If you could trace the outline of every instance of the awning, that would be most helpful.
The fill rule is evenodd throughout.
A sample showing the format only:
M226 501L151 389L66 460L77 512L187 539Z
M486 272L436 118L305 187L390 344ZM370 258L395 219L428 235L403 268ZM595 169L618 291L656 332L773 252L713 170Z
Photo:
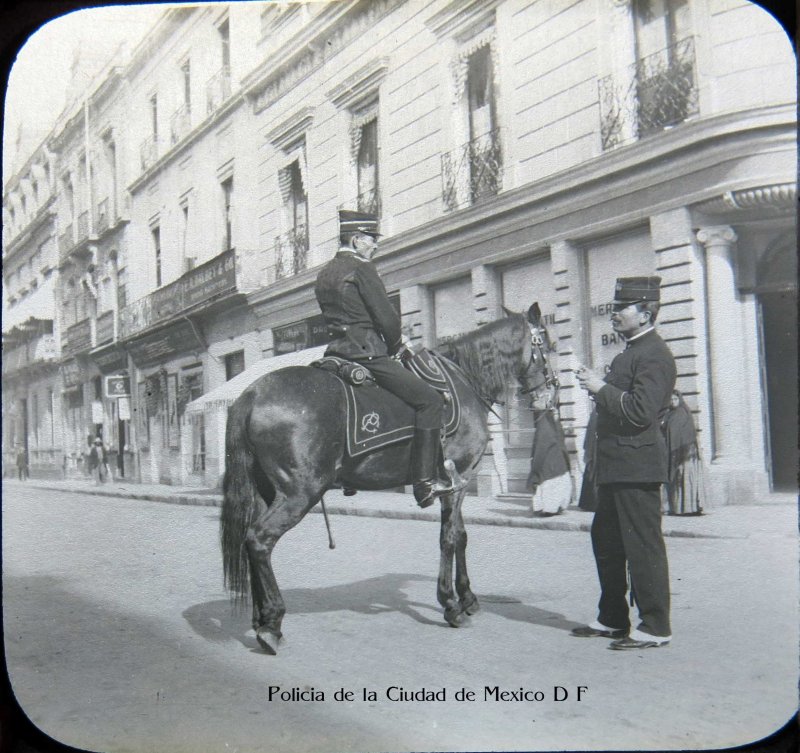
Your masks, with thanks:
M185 413L201 413L207 409L227 406L233 403L245 389L262 376L284 367L306 365L322 357L327 346L323 345L265 359L246 369L234 378L187 404Z

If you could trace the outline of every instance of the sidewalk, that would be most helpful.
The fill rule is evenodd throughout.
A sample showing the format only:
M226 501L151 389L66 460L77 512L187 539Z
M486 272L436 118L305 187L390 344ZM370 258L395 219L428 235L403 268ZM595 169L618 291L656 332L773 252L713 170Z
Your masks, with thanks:
M694 517L664 516L662 524L664 535L674 537L743 539L756 535L786 535L794 537L798 534L797 498L789 494L772 494L760 505L728 505L709 509L705 515ZM139 484L120 481L97 485L88 480L31 480L24 482L4 478L3 485L62 492L189 505L219 507L223 498L218 490L153 484ZM574 507L552 518L533 518L529 498L518 495L502 495L498 497L467 497L462 507L466 525L496 525L536 529L589 531L593 515ZM359 492L353 497L344 497L340 490L332 490L325 494L325 503L328 514L354 515L439 522L439 512L437 504L425 510L419 508L411 495L388 492ZM322 513L318 504L311 512Z

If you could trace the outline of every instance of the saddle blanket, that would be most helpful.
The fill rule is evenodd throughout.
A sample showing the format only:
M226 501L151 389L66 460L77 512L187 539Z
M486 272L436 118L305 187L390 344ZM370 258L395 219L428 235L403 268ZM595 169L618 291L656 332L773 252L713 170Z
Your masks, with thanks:
M368 381L358 386L341 380L346 396L347 415L346 430L347 452L352 458L374 451L391 444L412 439L414 432L414 410L399 398L376 385L374 381ZM445 436L449 436L457 430L460 420L460 404L450 374L445 370L436 354L423 350L413 356L409 364L410 370L446 396L443 419Z

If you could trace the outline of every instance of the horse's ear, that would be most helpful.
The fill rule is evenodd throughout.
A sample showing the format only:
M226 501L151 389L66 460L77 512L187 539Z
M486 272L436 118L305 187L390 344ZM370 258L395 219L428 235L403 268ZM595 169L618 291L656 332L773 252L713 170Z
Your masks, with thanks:
M540 306L539 308L538 302L534 302L530 307L527 312L527 318L528 322L536 326L540 323L541 315Z
M511 316L515 313L501 305L502 310L505 316Z

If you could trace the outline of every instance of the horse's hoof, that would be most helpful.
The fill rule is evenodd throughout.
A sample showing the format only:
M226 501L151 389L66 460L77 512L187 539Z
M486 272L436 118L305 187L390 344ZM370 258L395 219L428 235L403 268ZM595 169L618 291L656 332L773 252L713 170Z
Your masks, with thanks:
M449 609L445 611L444 616L447 623L452 627L459 627L463 626L465 619L463 611L453 609Z
M272 632L264 629L256 630L256 638L259 644L266 653L270 655L276 655L279 641L279 636Z
M473 615L480 611L480 605L476 597L472 599L472 600L462 606L462 611L468 615Z

